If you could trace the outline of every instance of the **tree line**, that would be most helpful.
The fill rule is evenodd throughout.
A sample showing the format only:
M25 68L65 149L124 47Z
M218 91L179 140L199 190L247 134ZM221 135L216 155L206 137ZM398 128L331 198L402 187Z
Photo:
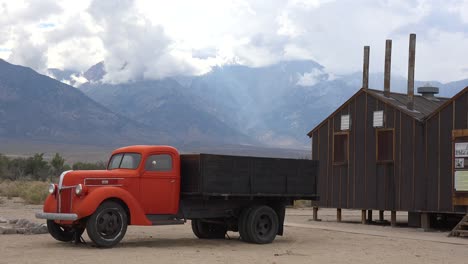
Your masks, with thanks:
M13 158L0 154L0 180L36 180L45 181L47 180L52 181L64 171L69 170L88 170L105 169L107 165L102 161L94 163L78 162L71 164L67 164L65 159L57 152L52 159L48 161L44 158L44 153L37 153L30 157L17 157Z

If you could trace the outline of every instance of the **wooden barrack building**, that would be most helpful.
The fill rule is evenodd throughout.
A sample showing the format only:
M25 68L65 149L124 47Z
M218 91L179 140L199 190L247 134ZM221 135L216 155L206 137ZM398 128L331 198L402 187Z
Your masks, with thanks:
M407 94L390 92L390 70L387 64L389 45L387 40L387 50L384 92L367 88L368 64L368 47L365 53L363 87L334 112L308 133L312 143L312 159L319 160L318 192L320 199L316 206L340 209L338 219L341 219L341 208L362 210L363 221L365 221L365 210L380 210L382 216L384 210L392 211L392 225L396 211L407 211L415 225L428 224L430 213L467 213L468 203L468 152L457 155L454 148L468 148L468 86L451 98L437 97L438 89L434 87L422 87L418 89L419 95L414 95L414 55L411 63L411 40L410 44L410 70Z

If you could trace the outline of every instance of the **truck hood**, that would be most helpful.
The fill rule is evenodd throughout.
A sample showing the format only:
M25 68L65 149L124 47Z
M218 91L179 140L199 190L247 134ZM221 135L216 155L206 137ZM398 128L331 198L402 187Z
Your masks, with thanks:
M73 186L82 183L84 183L85 179L101 179L124 178L133 178L138 176L138 172L136 170L118 169L113 170L89 170L67 171L62 173L59 180L59 188L66 186Z

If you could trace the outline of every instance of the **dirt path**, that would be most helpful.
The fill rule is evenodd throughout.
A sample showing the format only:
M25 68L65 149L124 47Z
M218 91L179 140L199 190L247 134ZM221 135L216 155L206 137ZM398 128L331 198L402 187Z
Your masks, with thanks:
M191 232L190 225L151 227L129 227L126 237L117 247L110 249L98 249L91 246L57 242L48 235L0 235L0 263L139 263L278 263L399 263L461 263L468 258L467 240L455 238L447 240L455 243L447 243L446 233L425 233L415 229L401 228L395 229L384 227L337 223L327 221L319 222L310 222L309 211L288 210L287 222L291 223L285 228L285 236L277 238L272 244L264 245L247 244L238 240L238 233L230 233L231 239L219 240L198 240ZM41 207L33 206L26 207L9 202L0 206L0 216L15 215L19 217L29 216ZM85 235L85 240L89 240Z

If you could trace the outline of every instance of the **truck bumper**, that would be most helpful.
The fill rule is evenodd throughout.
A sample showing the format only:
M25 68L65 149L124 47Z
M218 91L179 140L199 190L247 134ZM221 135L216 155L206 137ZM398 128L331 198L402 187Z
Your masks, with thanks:
M78 219L78 215L77 214L65 213L50 213L42 212L38 212L35 214L36 218L42 219L53 220L63 220L74 221Z

